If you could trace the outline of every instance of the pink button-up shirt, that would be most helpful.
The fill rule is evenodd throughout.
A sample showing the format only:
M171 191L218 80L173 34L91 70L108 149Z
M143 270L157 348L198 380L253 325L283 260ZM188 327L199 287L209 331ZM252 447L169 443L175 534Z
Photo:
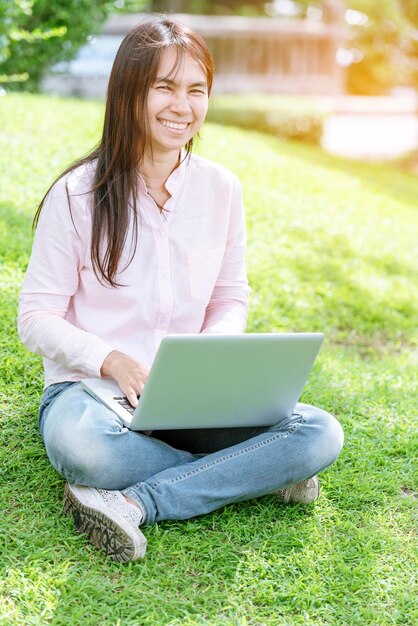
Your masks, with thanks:
M94 165L83 165L60 179L47 196L36 231L31 258L19 298L18 332L21 339L28 349L44 357L45 386L61 381L77 381L88 376L99 376L104 359L113 350L119 350L150 366L163 336L174 333L238 333L244 331L247 315L249 290L245 268L245 225L240 186L236 177L226 169L193 154L173 172L165 184L171 196L162 216L141 178L139 186L139 223L136 251L131 263L125 268L130 255L133 228L131 224L117 279L122 286L114 288L101 284L94 274L90 257L91 217L91 187Z

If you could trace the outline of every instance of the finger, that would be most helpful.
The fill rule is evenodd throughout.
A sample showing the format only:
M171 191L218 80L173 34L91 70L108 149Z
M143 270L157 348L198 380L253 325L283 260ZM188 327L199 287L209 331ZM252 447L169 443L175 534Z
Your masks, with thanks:
M126 394L126 396L129 402L134 408L137 406L138 402L137 395L135 391L131 388Z

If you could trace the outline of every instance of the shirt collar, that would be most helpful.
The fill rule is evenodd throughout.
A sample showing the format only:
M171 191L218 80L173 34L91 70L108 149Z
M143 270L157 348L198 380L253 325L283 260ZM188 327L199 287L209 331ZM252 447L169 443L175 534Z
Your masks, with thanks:
M165 185L167 190L171 194L172 198L180 191L183 185L186 173L189 160L189 156L183 148L180 154L180 162L178 166L170 175L167 180Z
M166 204L167 208L172 212L179 210L175 203L176 197L182 189L186 175L188 165L190 157L187 153L185 149L182 149L180 153L180 162L167 179L165 185L166 189L170 193L171 197ZM147 187L144 179L139 172L139 191L147 195Z

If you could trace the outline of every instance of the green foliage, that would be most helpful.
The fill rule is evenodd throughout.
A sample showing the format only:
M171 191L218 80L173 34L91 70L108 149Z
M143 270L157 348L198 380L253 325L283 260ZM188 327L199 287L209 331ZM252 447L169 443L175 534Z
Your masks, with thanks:
M99 29L109 10L113 5L107 0L53 0L0 0L0 82L7 82L9 87L16 89L35 90L46 68L57 61L73 58L78 48L86 41L87 37Z
M271 136L297 140L318 145L321 140L323 129L324 113L319 106L304 98L281 96L241 96L214 96L211 103L208 116L209 121L228 126L233 126L265 133Z
M253 290L248 331L324 331L327 337L302 399L334 412L344 426L346 442L340 459L321 475L322 494L314 506L282 506L271 496L230 506L200 518L160 523L146 530L149 548L144 560L128 564L114 564L90 547L61 513L63 481L49 464L37 430L37 407L42 387L42 360L28 353L16 335L16 303L31 247L31 220L37 203L54 176L77 156L88 151L99 138L103 110L100 104L27 95L7 95L0 99L0 350L0 625L7 626L406 626L418 623L418 600L414 589L417 567L416 538L416 507L418 498L416 408L416 302L417 178L387 166L365 165L331 157L315 147L208 124L202 135L200 153L233 169L242 180L248 221L248 267Z

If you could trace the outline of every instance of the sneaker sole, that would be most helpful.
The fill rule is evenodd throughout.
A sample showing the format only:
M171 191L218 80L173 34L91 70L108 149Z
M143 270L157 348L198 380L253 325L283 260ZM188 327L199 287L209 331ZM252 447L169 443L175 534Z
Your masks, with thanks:
M143 542L135 541L135 537L132 536L114 520L98 510L87 506L78 499L72 491L70 486L66 483L64 492L63 513L72 517L77 532L85 534L92 545L106 553L111 560L118 562L126 562L138 559L144 556L146 549L146 540L143 536Z

